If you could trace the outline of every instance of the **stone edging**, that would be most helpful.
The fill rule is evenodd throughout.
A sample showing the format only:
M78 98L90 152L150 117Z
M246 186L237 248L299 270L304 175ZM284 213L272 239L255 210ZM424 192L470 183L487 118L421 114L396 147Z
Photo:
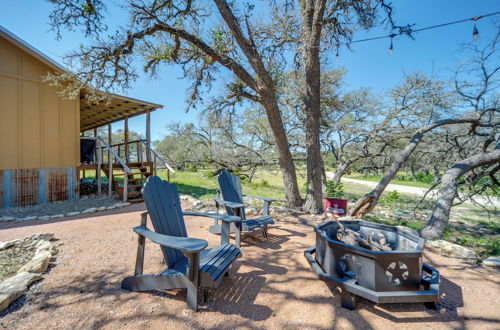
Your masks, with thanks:
M113 205L107 207L105 206L89 208L82 211L77 211L58 214L53 215L39 216L31 216L22 218L18 218L10 216L6 216L0 217L0 222L17 222L33 220L47 220L52 219L72 216L84 214L88 214L96 212L115 209L125 207L130 205L130 202L120 202Z

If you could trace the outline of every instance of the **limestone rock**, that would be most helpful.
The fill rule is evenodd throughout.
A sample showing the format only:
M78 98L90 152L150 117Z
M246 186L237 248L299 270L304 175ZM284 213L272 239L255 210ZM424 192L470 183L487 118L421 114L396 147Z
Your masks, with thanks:
M95 207L91 207L93 208L89 208L81 212L82 214L86 214L93 213L97 211L97 208Z
M114 204L114 207L117 208L125 207L131 205L130 202L122 202Z
M3 242L0 242L0 251L4 250L14 245L16 245L20 243L22 241L19 239L17 239L15 240Z
M444 240L437 240L435 241L427 241L426 244L429 247L433 249L439 254L445 256L463 259L470 262L477 262L477 256L475 252L470 249L457 244L451 243Z
M37 233L30 236L28 238L33 241L46 240L50 240L54 239L54 233L47 232L45 233Z
M405 231L417 236L418 237L420 237L419 232L416 230L409 227L403 226L396 226L396 228L401 229L399 230Z
M500 257L496 256L491 256L482 261L484 266L499 268L500 266Z
M286 208L277 206L271 206L270 209L270 213L273 214L283 214L287 213L288 210Z
M41 250L36 252L32 259L19 270L19 272L40 273L46 271L49 265L52 255L51 249L50 245L48 249ZM45 241L40 241L43 242Z
M17 221L26 221L35 220L39 217L35 216L27 216L29 217L19 218L15 220Z
M200 210L205 207L204 206L204 205L202 201L194 199L195 200L193 204L190 207L190 209L195 210Z
M22 296L30 284L34 282L43 278L40 274L36 274L27 272L22 272L6 279L0 283L0 312L4 310L14 301L18 298Z
M10 222L16 220L16 218L11 216L2 216L4 217L0 217L0 222Z
M253 207L249 206L251 207L246 207L245 210L245 214L248 215L258 215L259 213L259 211L254 207Z
M79 215L82 213L77 211L75 212L69 212L64 215L68 216L72 216Z

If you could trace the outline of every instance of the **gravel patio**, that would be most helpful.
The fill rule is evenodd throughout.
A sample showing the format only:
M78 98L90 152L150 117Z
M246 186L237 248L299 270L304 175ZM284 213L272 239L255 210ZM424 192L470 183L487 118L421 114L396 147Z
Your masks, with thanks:
M217 329L241 328L274 329L405 329L428 328L436 329L465 328L498 329L500 325L500 270L464 264L455 259L443 257L426 251L426 261L441 271L441 295L439 312L427 309L421 304L375 305L368 301L361 301L356 311L341 309L339 296L335 290L315 277L303 255L303 250L315 244L312 225L293 216L279 217L276 225L270 226L270 241L263 240L259 234L245 237L242 244L243 257L235 263L235 268L199 313L186 309L186 291L132 293L120 289L120 280L133 273L138 236L130 229L139 224L140 214L145 208L142 202L123 208L91 214L40 221L0 223L0 242L41 232L53 232L58 240L56 244L59 252L54 263L42 281L32 286L23 303L13 307L8 313L0 317L0 328L11 329L89 329L98 328L123 329L164 328L189 329L194 328ZM185 217L190 237L206 238L211 246L219 244L219 237L208 233L211 221L205 218ZM146 273L163 268L161 254L156 245L146 243Z

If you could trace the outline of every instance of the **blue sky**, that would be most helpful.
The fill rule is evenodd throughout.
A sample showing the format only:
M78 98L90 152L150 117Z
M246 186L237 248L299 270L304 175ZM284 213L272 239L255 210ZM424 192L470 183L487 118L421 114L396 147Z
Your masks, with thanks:
M389 40L385 39L354 44L351 51L345 49L341 51L339 61L332 61L331 67L343 66L348 72L346 79L348 88L371 87L376 91L382 91L402 81L404 74L419 71L445 78L449 76L460 59L459 48L461 44L472 40L473 22L459 24L417 33L415 41L401 36L394 40L394 51L392 56L388 54ZM55 32L49 31L48 18L51 8L49 1L33 0L3 0L0 15L0 24L30 44L58 62L62 62L62 56L86 41L80 33L64 33L62 40L56 40ZM161 71L159 79L151 80L143 75L126 94L129 96L164 105L164 109L155 112L152 117L152 138L158 140L164 133L165 124L177 121L186 122L198 120L196 111L185 113L186 88L190 85L188 81L178 79L183 75L177 66L165 66ZM500 1L496 0L401 0L392 2L396 9L395 16L399 23L416 23L416 28L423 27L485 14L500 11ZM490 18L484 18L477 23L482 42L491 38L496 31ZM356 33L354 40L388 33L380 28L369 31ZM138 117L130 120L130 128L140 132L144 132L144 118ZM117 122L115 129L121 128ZM496 15L498 22L500 15Z

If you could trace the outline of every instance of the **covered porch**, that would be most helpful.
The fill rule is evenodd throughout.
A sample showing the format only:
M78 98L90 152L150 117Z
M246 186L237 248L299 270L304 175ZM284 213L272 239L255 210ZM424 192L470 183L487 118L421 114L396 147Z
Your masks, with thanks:
M142 201L141 189L148 177L156 174L158 169L168 169L167 173L175 172L169 165L154 149L151 144L151 112L164 107L161 105L114 94L106 101L97 104L87 100L84 92L80 97L80 119L81 163L77 170L78 183L91 177L96 182L98 195L105 193L109 195L116 193L125 201L136 202ZM145 136L135 136L131 138L129 128L129 119L139 116L143 118L145 127ZM113 135L113 127L120 124L122 130L119 136ZM108 182L106 192L103 188L104 179Z

